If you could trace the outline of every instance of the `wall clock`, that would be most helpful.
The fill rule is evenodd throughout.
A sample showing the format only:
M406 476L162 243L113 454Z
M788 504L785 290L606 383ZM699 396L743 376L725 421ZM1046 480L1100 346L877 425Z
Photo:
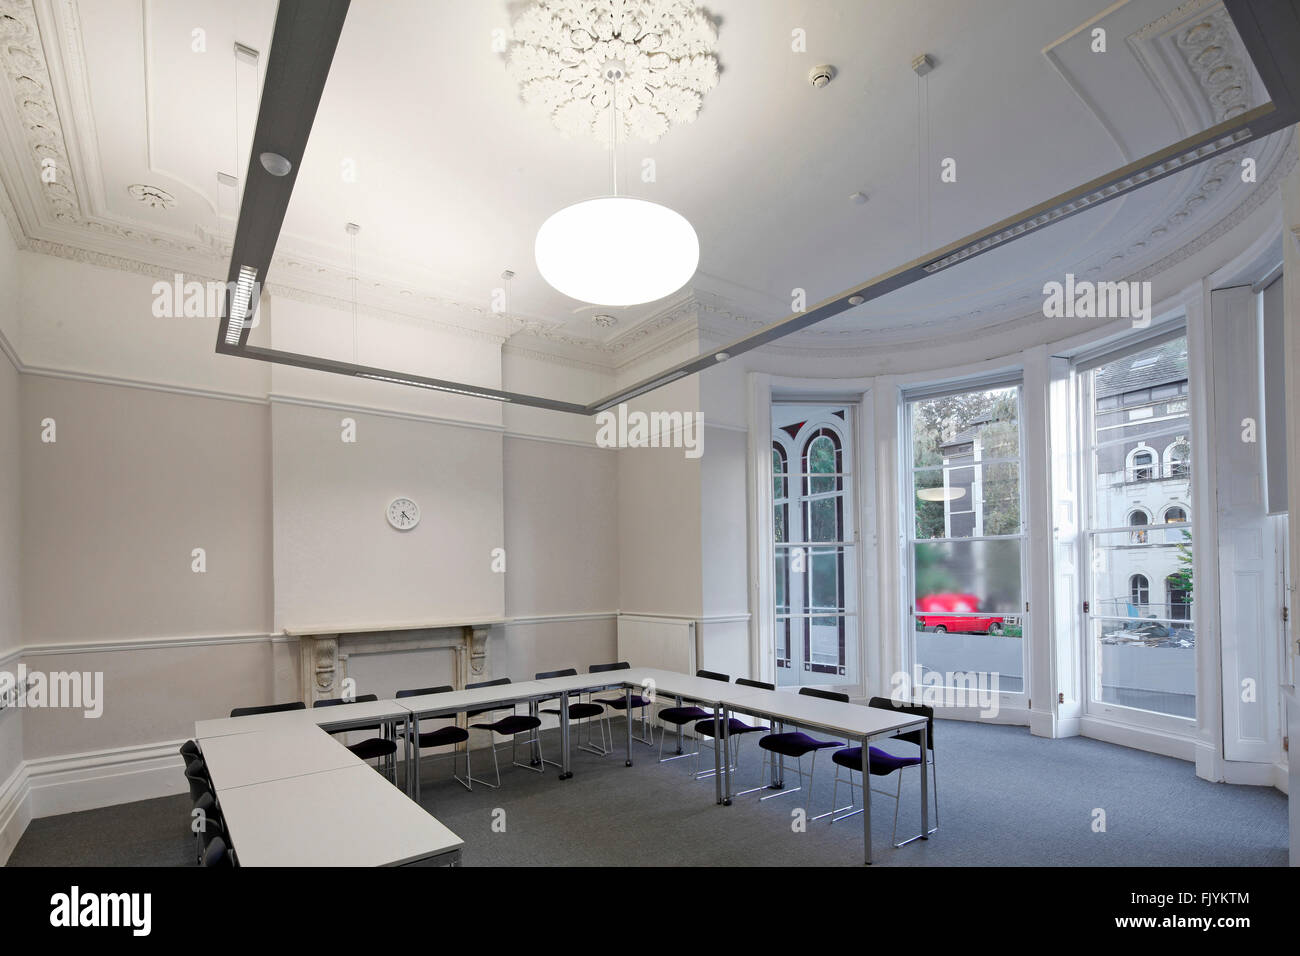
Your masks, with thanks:
M416 527L420 519L420 508L413 500L404 497L394 498L386 510L387 519L391 526L400 531L407 531Z

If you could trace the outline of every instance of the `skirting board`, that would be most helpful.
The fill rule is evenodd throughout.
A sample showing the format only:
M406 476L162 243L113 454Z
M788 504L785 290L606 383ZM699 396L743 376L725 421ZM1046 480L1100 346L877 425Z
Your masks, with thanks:
M183 741L179 740L75 754L25 760L31 818L37 818L187 792L179 746Z
M25 831L32 818L26 767L25 762L20 762L16 768L0 789L0 866L5 865L18 841Z

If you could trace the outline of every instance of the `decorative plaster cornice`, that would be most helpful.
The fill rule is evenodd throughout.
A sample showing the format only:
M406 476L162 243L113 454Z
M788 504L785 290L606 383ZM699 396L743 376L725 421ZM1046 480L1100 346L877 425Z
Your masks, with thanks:
M507 340L503 347L503 353L543 361L547 363L580 370L608 374L612 371L611 365L588 361L554 352L523 347L515 344L513 340Z
M835 348L774 344L763 347L777 354L826 358L879 354L881 346L897 349L924 345L935 337L950 334L987 336L1017 329L1027 322L1041 320L1043 311L1039 308L1030 312L1009 316L974 329L964 323L955 324L949 319L914 324L901 331L905 333L924 327L926 336L904 338L892 335L893 329L854 333L856 341ZM1289 144L1267 179L1256 186L1243 202L1232 209L1213 226L1163 258L1119 280L1129 282L1150 280L1210 245L1239 225L1264 203L1279 196L1282 183L1300 161L1295 139L1289 139ZM1293 232L1300 243L1300 225ZM789 339L796 339L806 333L799 333Z

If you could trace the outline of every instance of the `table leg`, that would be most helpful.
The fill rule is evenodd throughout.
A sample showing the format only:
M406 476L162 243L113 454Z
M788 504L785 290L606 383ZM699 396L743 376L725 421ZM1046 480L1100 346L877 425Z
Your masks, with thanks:
M625 687L625 694L626 738L627 754L625 766L632 767L632 691L630 687Z
M723 801L722 782L722 767L725 761L721 759L719 747L722 733L721 712L720 702L715 702L713 718L713 739L715 755L715 782L716 804L721 805Z
M419 802L421 798L419 763L420 759L419 750L419 717L412 712L410 730L410 752L412 756L412 762L409 766L408 773L412 775L413 779L412 783L415 802Z
M683 753L684 741L684 725L678 723L677 738L677 745L676 752L679 756ZM676 706L680 708L683 704L683 698L680 696L676 696Z
M920 733L921 756L920 775L922 805L921 810L922 827L921 832L921 840L928 840L928 804L928 742L927 738L928 726L922 726Z
M861 779L863 794L864 843L865 864L870 865L872 861L872 839L870 797L871 792L869 763L870 757L869 738L865 737L861 740L862 752L862 768Z
M530 756L530 765L539 767L543 766L543 759L540 746L540 732L533 734L529 744ZM528 703L530 717L537 717L539 712L539 705L537 700L530 700Z
M731 711L729 707L724 707L722 714L722 749L723 757L722 764L724 780L723 789L723 806L732 806L732 786L730 762L729 726L731 717Z
M570 736L569 713L569 694L566 692L561 694L560 701L561 745L563 750L561 780L569 779L573 775L570 768Z
M769 789L784 789L784 765L783 758L779 758L774 750L770 752L771 772L769 776ZM784 724L780 721L774 721L775 732L779 734L784 732Z

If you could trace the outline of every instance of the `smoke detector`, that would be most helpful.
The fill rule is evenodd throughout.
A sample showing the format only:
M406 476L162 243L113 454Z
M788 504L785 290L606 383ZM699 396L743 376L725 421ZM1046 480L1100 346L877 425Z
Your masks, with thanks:
M829 84L836 74L836 69L831 65L826 64L817 66L810 70L808 79L811 85L816 89L820 89Z

